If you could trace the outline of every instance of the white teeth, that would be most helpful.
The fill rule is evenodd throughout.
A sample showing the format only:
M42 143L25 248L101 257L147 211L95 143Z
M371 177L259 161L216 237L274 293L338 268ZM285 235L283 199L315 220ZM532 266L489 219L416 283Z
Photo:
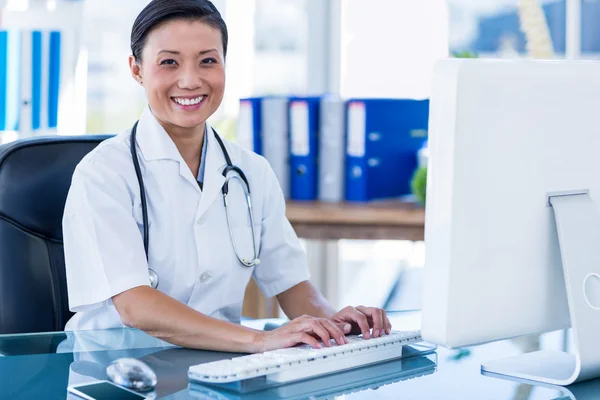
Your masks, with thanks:
M173 98L176 103L186 106L199 104L204 98L206 96L200 96L200 97L193 99L189 99Z

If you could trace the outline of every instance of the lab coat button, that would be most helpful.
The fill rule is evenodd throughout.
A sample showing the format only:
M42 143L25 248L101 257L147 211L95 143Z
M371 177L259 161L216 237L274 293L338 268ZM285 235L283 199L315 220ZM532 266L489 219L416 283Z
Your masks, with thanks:
M203 283L207 281L211 278L211 276L210 272L206 271L207 272L203 272L200 277L200 281Z

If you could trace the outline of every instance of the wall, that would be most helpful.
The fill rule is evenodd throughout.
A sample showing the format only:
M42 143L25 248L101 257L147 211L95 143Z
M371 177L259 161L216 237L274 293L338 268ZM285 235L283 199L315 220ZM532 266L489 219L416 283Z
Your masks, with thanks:
M368 3L362 0L342 0L341 69L341 94L346 97L428 97L430 92L431 73L436 60L447 55L448 38L447 6L445 0L370 0Z

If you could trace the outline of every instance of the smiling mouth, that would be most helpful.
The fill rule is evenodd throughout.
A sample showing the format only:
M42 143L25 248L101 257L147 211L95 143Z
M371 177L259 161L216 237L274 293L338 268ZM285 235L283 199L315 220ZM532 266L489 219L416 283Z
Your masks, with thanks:
M194 98L170 97L177 104L183 106L192 106L200 104L206 97L206 95L202 95Z

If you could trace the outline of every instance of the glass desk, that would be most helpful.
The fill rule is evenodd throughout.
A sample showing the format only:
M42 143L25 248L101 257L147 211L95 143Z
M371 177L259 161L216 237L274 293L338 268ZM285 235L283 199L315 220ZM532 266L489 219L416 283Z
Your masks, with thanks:
M574 399L583 400L600 399L600 379L586 382L565 388L532 385L481 375L480 364L485 361L518 354L540 348L561 349L569 345L562 332L553 332L537 338L524 338L499 342L452 351L441 347L423 355L271 388L244 392L229 391L214 387L189 384L186 372L191 365L232 357L236 354L192 350L175 347L134 329L109 330L17 335L0 335L0 399L78 399L66 391L68 385L106 379L105 367L117 358L130 357L141 359L154 369L158 377L155 398L176 399L276 399L282 398L303 399L397 399L401 398L420 399L497 399L501 400ZM388 313L395 329L420 329L420 313L416 311ZM269 329L285 321L281 320L249 320L242 323L253 328Z

